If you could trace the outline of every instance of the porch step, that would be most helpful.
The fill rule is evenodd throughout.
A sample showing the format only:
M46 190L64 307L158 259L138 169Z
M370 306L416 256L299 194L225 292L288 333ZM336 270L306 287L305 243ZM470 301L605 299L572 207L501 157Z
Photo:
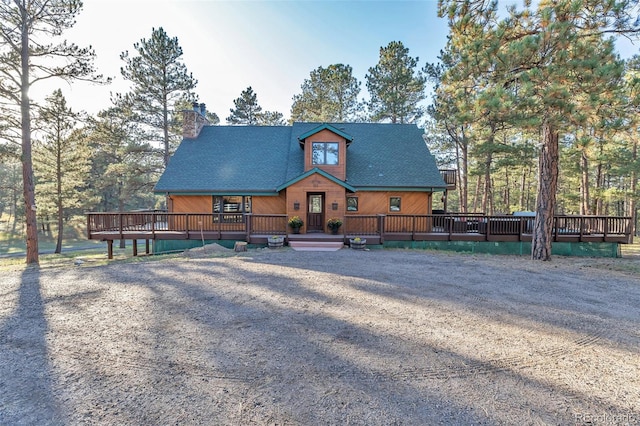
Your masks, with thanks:
M297 251L336 251L342 249L345 245L341 242L317 241L289 241L288 244L291 248Z

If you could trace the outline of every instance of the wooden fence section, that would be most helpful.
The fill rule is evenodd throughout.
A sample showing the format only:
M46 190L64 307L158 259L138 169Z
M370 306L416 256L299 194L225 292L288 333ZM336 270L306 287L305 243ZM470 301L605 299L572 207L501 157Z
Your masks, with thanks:
M166 239L237 240L251 242L265 242L268 235L285 235L289 233L286 215L257 215L237 213L218 213L214 214L150 212L87 213L87 228L88 238L110 241L125 239L143 239L147 240ZM535 218L524 216L491 216L478 214L395 215L347 215L339 233L345 238L360 236L370 237L375 241L395 240L436 241L531 241ZM631 217L594 216L555 216L553 230L553 242L608 242L631 243Z

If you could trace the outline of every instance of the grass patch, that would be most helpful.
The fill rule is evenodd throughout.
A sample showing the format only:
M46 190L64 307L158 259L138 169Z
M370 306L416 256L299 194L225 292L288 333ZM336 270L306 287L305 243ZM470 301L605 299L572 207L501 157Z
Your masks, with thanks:
M23 222L14 222L15 218L9 216L5 214L0 217L0 254L12 254L26 251L26 234ZM93 246L99 247L101 243L97 241L88 240L86 237L86 218L79 216L71 219L64 225L62 245L62 250L73 250L77 248L85 248ZM40 229L38 233L38 246L40 252L55 250L57 242L57 230L54 223L51 227L51 232L44 232Z
M108 259L106 244L101 248L85 250L76 250L64 251L59 254L43 254L39 256L39 268L44 269L62 267L91 267L102 266L115 263L133 263L155 261L161 261L173 258L178 258L182 256L182 253L178 253L148 256L145 255L133 256L132 247L121 249L114 247L113 255L113 259ZM23 256L18 257L0 258L0 272L5 271L19 271L28 267Z

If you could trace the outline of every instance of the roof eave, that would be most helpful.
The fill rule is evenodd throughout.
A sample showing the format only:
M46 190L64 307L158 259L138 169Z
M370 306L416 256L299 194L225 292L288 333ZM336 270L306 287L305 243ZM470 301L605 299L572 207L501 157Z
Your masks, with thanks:
M349 184L322 170L318 168L314 168L292 179L278 187L276 189L278 192L312 175L317 173L326 178L343 187L351 192L357 192L356 188Z
M324 123L305 133L299 136L298 139L302 144L305 139L323 130L328 130L343 138L347 141L347 144L350 144L353 140L352 136L329 124Z
M446 190L446 187L432 186L370 186L366 186L356 185L355 188L359 191L392 191L415 192L438 192Z
M278 196L279 192L275 190L263 190L265 189L257 190L209 190L179 190L154 190L154 193L158 194L175 195L187 195L194 196L198 195L211 196Z

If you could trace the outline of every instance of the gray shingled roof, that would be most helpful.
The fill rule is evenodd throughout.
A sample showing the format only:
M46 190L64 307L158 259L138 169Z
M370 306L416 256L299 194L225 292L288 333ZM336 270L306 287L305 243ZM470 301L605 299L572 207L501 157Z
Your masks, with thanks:
M176 151L156 186L155 192L198 193L253 194L275 192L276 188L304 173L304 156L297 137L321 126L321 123L294 123L293 126L206 126L196 139L185 139ZM347 183L358 189L386 189L397 188L421 190L444 189L445 185L441 177L435 162L422 137L423 132L415 125L360 123L336 123L331 125L354 138L347 150Z

